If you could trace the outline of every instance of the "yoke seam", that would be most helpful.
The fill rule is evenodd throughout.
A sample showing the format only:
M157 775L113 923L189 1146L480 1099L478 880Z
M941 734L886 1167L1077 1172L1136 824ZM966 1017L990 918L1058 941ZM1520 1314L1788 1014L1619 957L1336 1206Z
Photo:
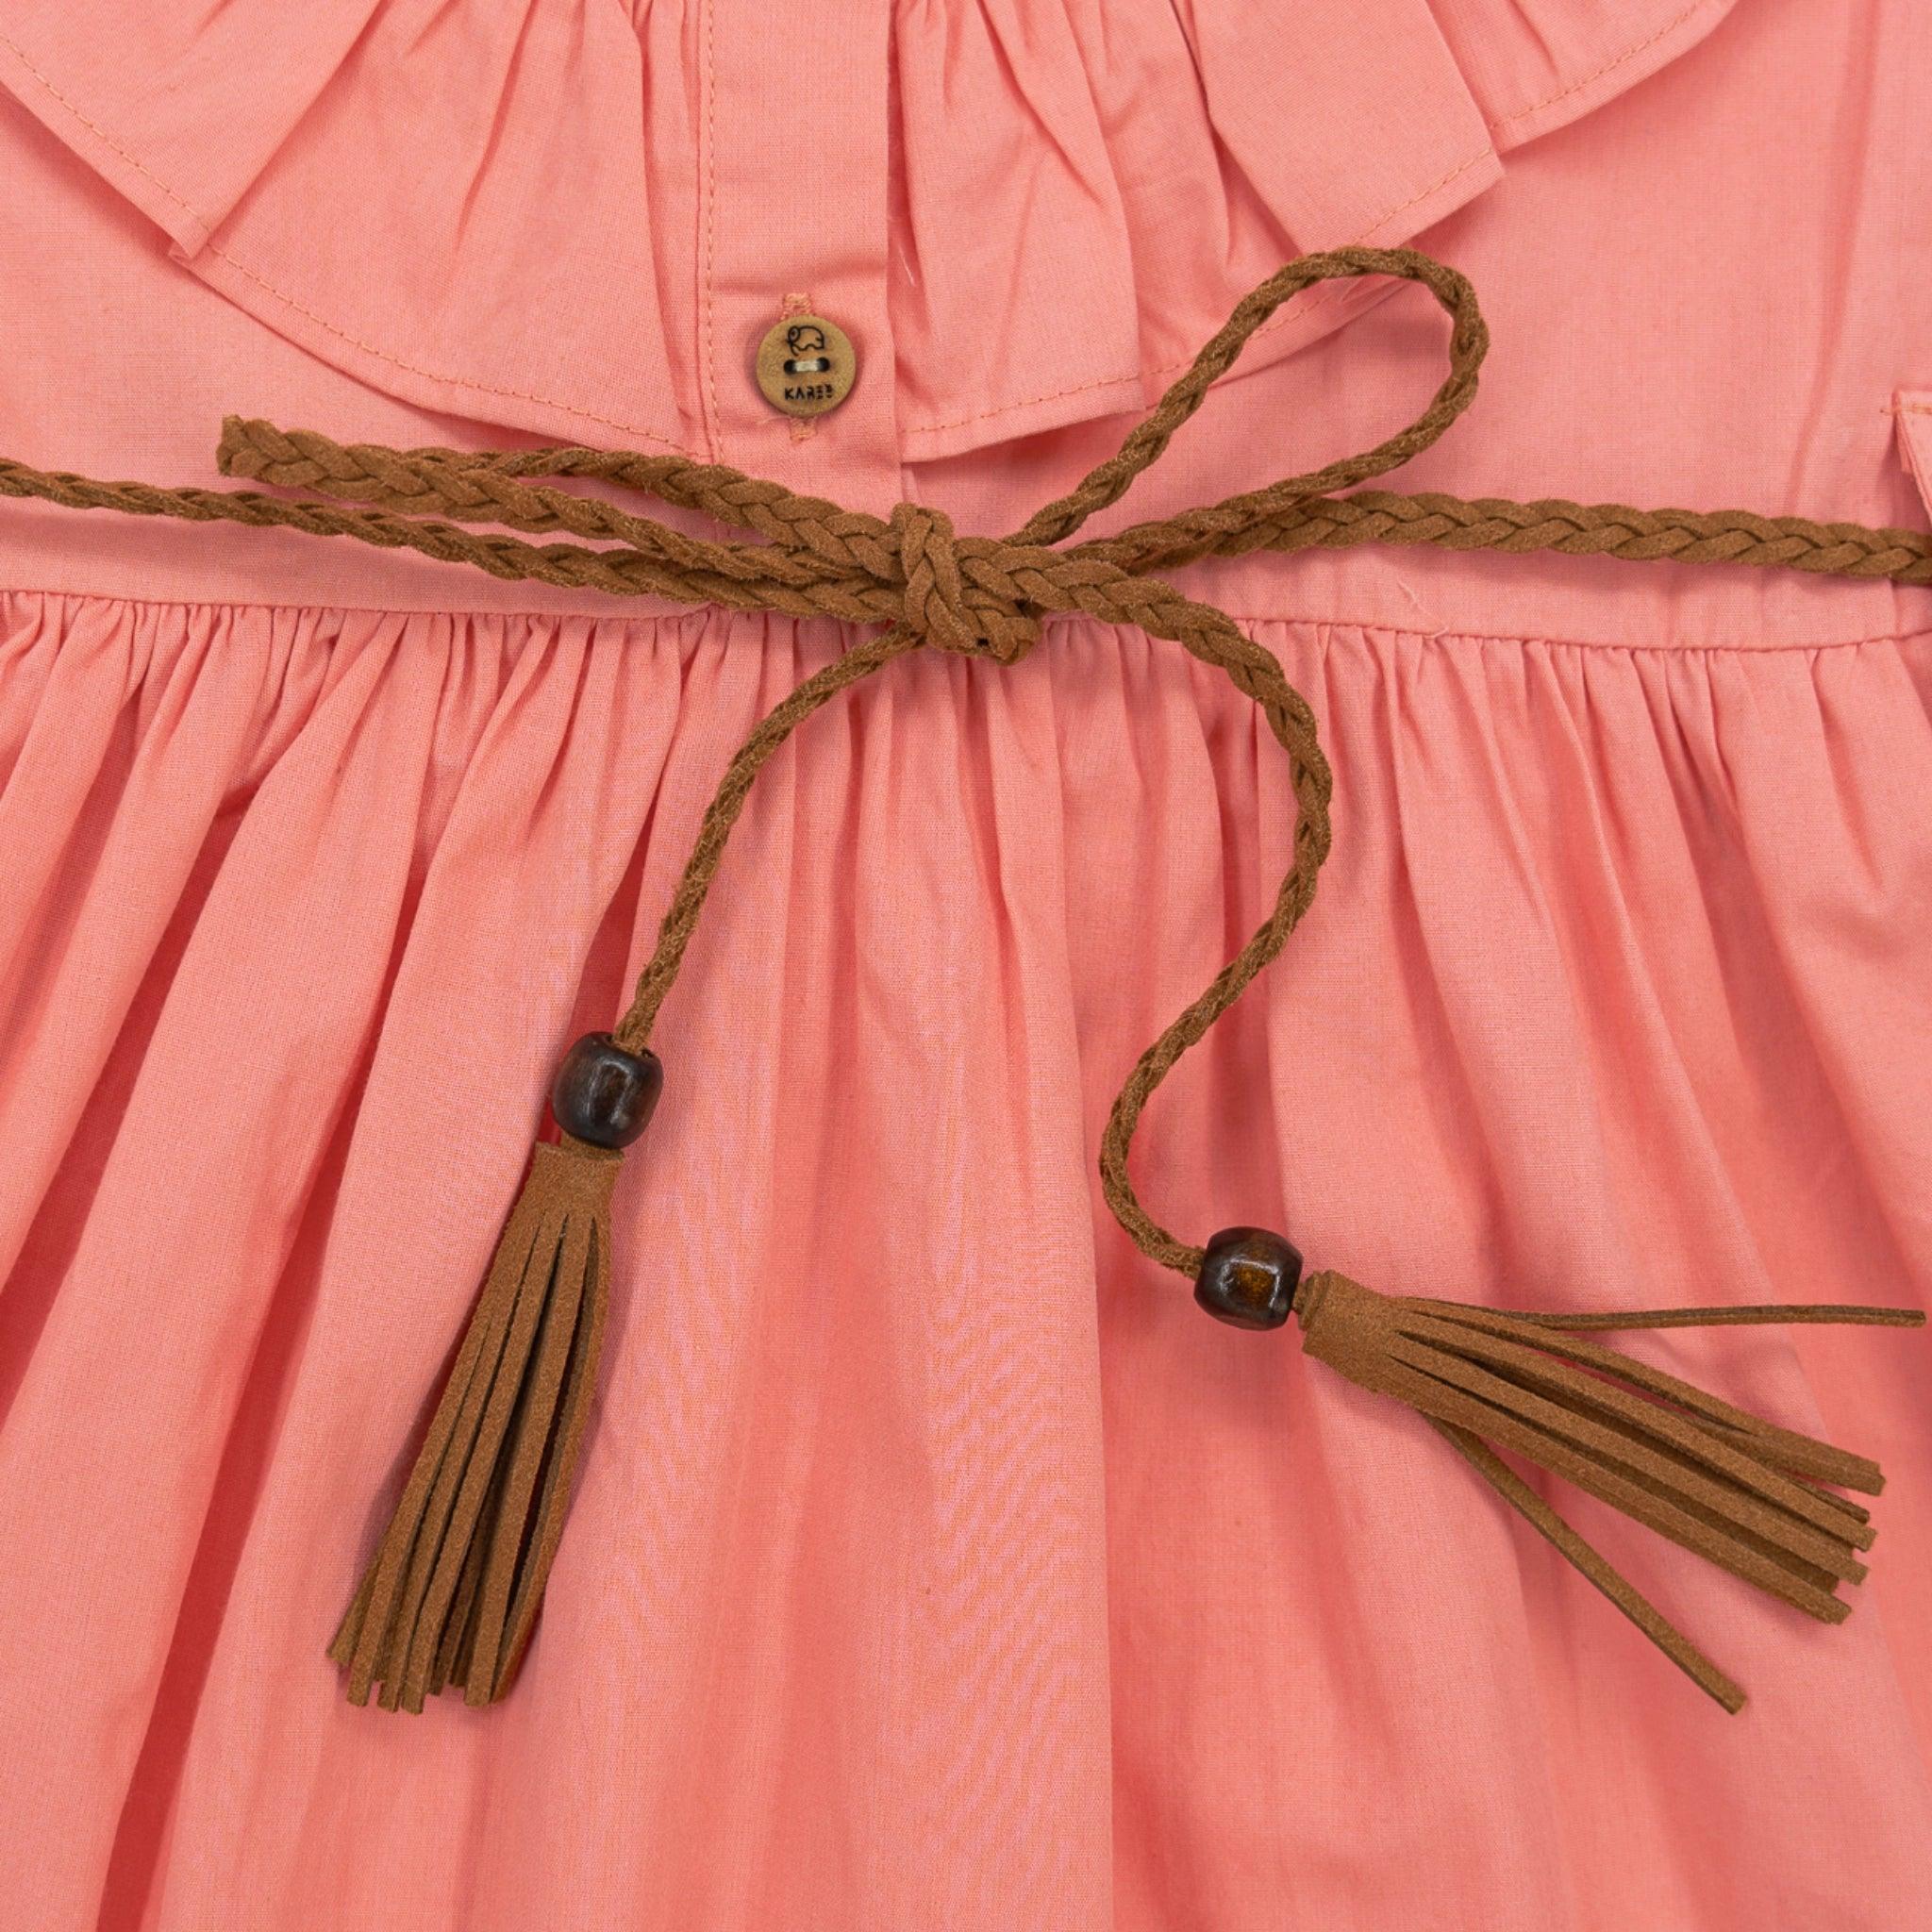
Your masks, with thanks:
M797 618L705 605L634 611L620 608L554 611L524 608L444 607L404 608L376 604L148 596L18 584L0 585L0 598L48 598L75 603L117 604L143 609L226 613L251 610L390 620L478 618L534 624L663 625L714 619L759 621L800 628L826 625L852 632L874 627L830 616ZM1350 631L1427 644L1466 643L1659 656L1700 655L1752 656L1847 651L1874 644L1932 643L1932 625L1828 640L1757 643L1633 642L1610 639L1550 637L1535 633L1448 628L1434 631L1345 615L1226 612L1242 627L1294 626L1328 633ZM1091 624L1108 631L1124 628L1075 614L1060 614L1044 620L1048 630L1073 624Z

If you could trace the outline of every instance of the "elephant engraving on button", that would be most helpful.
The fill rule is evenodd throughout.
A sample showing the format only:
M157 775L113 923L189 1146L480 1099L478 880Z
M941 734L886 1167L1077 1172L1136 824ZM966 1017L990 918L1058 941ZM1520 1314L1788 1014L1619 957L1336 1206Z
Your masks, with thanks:
M791 325L786 331L786 341L790 354L782 366L787 375L805 375L825 373L831 368L831 359L824 352L827 346L824 331L816 324L801 323Z

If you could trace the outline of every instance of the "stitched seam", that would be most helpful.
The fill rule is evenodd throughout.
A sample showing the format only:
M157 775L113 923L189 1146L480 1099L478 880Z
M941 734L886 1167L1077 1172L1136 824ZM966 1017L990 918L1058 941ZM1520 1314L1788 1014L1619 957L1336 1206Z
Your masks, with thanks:
M215 615L250 609L318 616L362 616L374 619L456 618L551 625L580 621L606 628L750 619L758 613L731 611L717 606L678 607L626 615L609 606L572 610L443 607L400 609L392 606L156 597L24 585L0 586L0 605L13 599L36 598ZM1823 641L1776 643L1632 643L1611 640L1554 638L1540 635L1451 629L1429 631L1357 618L1229 611L1230 618L1241 625L1299 627L1324 633L1325 643L1338 632L1416 641L1424 644L1464 643L1623 653L1641 656L1713 655L1757 656L1849 651L1876 645L1932 646L1932 629L1915 629ZM789 623L795 631L826 624L848 633L874 627L831 618L782 619L768 613L772 622ZM1070 614L1046 619L1048 627L1100 621Z
M205 238L201 246L289 308L353 347L408 374L452 388L511 400L526 401L636 436L681 455L698 455L650 430L553 397L447 375L410 363L358 338L316 313L227 252L212 239L210 221L88 116L45 75L11 38L0 32L0 44L7 47L59 108L152 184L175 205L190 215Z
M1034 406L1097 390L1141 384L1146 377L1172 375L1191 365L1192 357L1122 375L1080 384L941 424L908 429L908 435L932 435L955 427L961 427ZM1313 292L1293 313L1284 313L1255 330L1249 341L1258 341L1338 299L1332 284Z
M940 424L910 426L907 436L930 436L1092 391L1143 382L1148 378L1173 375L1191 366L1195 358L1191 356L1165 364L1068 387ZM1394 219L1494 155L1493 146L1488 146L1448 171L1430 185L1389 209L1349 242L1337 246L1358 246ZM1340 286L1331 284L1311 295L1291 313L1284 313L1255 330L1249 341L1257 341L1341 298Z
M702 293L705 379L709 400L708 432L712 460L723 460L723 427L719 405L714 325L715 307L716 144L714 25L717 0L703 0L705 10L704 38L705 86L704 104L705 162L704 262Z
M928 436L980 422L1019 409L1098 390L1137 385L1148 375L1164 375L1187 365L1177 362L1144 371L1093 380L1041 394L990 410L932 425L916 425L908 429L908 436ZM1255 339L1272 333L1283 324L1273 322L1255 331Z
M190 215L205 233L210 225L198 210L157 176L138 158L92 120L42 72L21 47L4 33L0 33L0 43L6 46L54 101L74 119L148 180L164 195Z
M323 317L274 285L210 240L205 244L208 251L256 284L279 302L349 345L404 372L442 385L480 394L530 402L613 428L658 444L679 455L698 455L645 428L557 398L441 375L407 361L362 340Z
M1487 144L1484 148L1395 208L1391 209L1348 245L1360 245L1394 218L1425 200L1484 160L1494 157L1493 144Z
M1607 74L1624 65L1671 35L1697 14L1709 8L1717 0L1693 0L1693 4L1656 32L1606 63L1587 76L1495 124L1500 126L1508 126L1526 119L1589 87Z

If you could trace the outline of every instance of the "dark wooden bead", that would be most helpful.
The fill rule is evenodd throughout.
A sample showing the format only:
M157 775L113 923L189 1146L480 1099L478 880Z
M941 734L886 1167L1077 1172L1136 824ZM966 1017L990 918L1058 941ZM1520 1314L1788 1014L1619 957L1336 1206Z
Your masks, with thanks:
M647 1049L635 1055L619 1046L608 1031L584 1035L573 1044L557 1071L551 1092L551 1108L559 1126L578 1140L596 1146L614 1149L627 1146L645 1130L661 1092L664 1073L659 1058Z
M1303 1265L1301 1254L1285 1238L1265 1229L1239 1226L1221 1230L1208 1242L1195 1286L1195 1298L1201 1307L1220 1320L1241 1327L1272 1330L1289 1321Z

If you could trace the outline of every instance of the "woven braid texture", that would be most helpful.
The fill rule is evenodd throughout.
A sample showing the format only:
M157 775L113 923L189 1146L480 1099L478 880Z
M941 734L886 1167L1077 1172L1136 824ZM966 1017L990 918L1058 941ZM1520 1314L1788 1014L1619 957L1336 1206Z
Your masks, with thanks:
M690 458L570 446L516 452L386 448L235 417L225 422L218 458L223 473L287 494L103 482L0 458L0 493L78 508L296 530L413 551L507 579L881 626L774 706L733 757L710 804L616 1039L633 1051L647 1041L758 771L801 723L834 697L905 654L931 645L1008 666L1025 657L1050 616L1076 613L1177 642L1258 704L1287 757L1298 813L1291 861L1269 916L1208 987L1147 1047L1117 1095L1101 1145L1101 1177L1110 1208L1143 1254L1190 1276L1203 1252L1166 1230L1143 1208L1127 1174L1127 1152L1142 1108L1170 1070L1279 952L1309 906L1330 841L1331 777L1309 707L1271 655L1223 613L1155 575L1207 557L1377 543L1774 567L1911 584L1932 584L1932 535L1733 510L1707 512L1357 490L1432 445L1473 400L1490 340L1471 284L1456 271L1412 249L1347 248L1298 258L1251 292L1114 455L1005 540L958 534L941 511L904 502L884 519ZM1091 515L1119 502L1278 307L1319 281L1372 275L1399 277L1424 286L1450 316L1449 373L1422 414L1377 446L1257 490L1101 538L1070 542ZM594 492L598 487L632 491L751 535L752 542L694 536Z

